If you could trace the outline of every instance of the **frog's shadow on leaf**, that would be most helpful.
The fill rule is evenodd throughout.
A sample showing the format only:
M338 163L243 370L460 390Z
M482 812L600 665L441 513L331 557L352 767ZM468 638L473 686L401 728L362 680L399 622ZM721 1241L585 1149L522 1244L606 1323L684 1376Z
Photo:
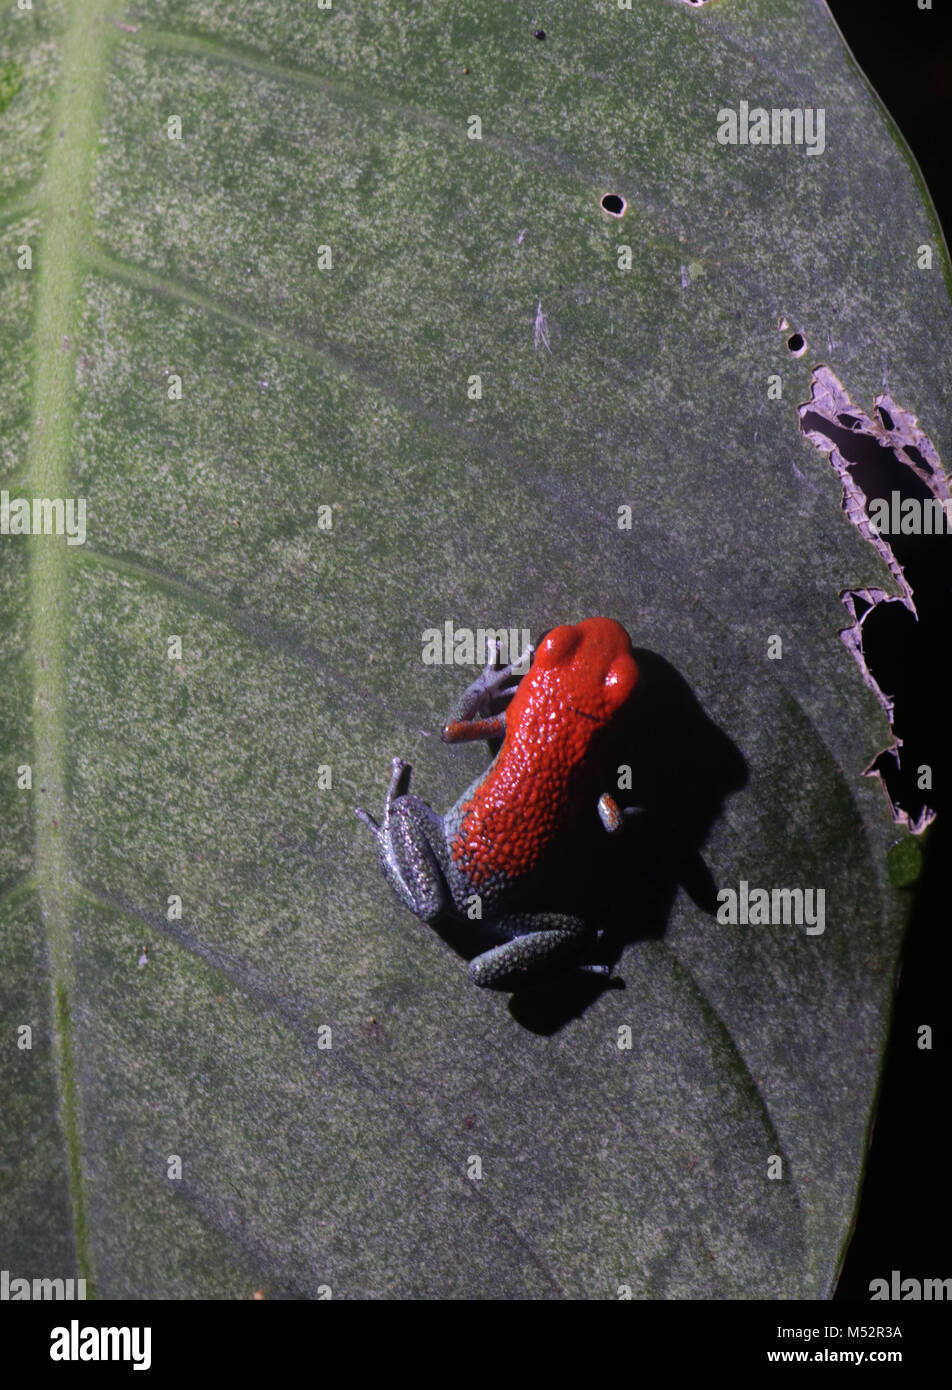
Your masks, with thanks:
M584 875L574 872L561 886L602 932L595 960L616 968L629 944L662 937L678 890L682 888L701 912L713 916L717 909L717 888L701 852L726 798L747 782L747 765L735 744L707 716L685 680L663 656L639 647L633 651L641 672L641 682L624 735L619 763L631 766L631 790L616 791L617 768L607 788L621 805L645 808L615 836L607 836L594 815L579 849L578 862L588 867ZM572 970L512 994L509 1007L514 1019L533 1032L552 1034L578 1015L607 988L624 988L623 978Z

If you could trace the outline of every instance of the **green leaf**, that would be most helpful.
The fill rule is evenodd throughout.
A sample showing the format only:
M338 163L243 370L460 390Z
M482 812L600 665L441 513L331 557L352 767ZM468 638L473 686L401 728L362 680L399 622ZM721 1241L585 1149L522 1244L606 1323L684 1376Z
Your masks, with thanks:
M857 1202L908 898L889 881L895 829L880 787L861 773L890 738L883 711L842 641L842 588L894 587L884 563L843 514L838 478L798 429L814 366L824 361L867 410L884 384L933 437L949 415L950 265L919 171L819 2L565 4L544 17L544 42L518 7L193 0L53 2L0 16L3 123L1 484L10 496L87 499L87 537L0 535L0 880L3 1149L0 1265L22 1277L81 1275L107 1297L363 1297L680 1297L827 1297L832 1290ZM721 925L700 899L633 858L612 925L629 941L616 969L626 988L554 996L546 1016L469 985L462 962L389 892L352 806L380 807L393 754L414 765L414 790L443 811L487 761L481 748L446 749L435 735L472 668L423 665L422 633L432 626L546 628L604 612L671 667L748 770L697 845L713 884L824 889L825 927ZM717 112L741 104L825 108L826 148L719 144ZM697 810L699 772L674 733L664 748L672 844ZM621 219L601 210L606 193L627 200Z

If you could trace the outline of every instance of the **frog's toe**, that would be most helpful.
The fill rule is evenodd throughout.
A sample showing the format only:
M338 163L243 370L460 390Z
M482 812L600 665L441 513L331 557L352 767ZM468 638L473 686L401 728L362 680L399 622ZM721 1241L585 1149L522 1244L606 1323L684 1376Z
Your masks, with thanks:
M493 639L487 643L487 661L482 671L480 679L483 683L491 680L495 673L495 668L499 653L500 645L498 639Z
M389 810L392 802L405 793L409 785L411 770L411 765L397 755L391 761L391 775L385 799L385 818Z
M499 670L491 672L491 682L494 694L505 696L514 694L516 686L510 691L500 691L499 688L514 675L521 677L528 671L535 649L532 645L528 645L517 659L508 663Z

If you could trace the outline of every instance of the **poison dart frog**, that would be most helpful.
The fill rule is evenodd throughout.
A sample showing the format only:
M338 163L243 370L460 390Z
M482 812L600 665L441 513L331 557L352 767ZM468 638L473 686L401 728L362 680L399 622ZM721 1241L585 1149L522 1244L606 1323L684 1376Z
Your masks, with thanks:
M496 671L494 649L482 674L463 692L441 734L444 743L503 739L496 757L442 818L408 789L411 767L395 756L381 824L359 807L355 814L375 835L383 874L402 902L429 925L448 919L464 926L471 946L486 946L469 963L470 976L477 985L509 990L573 966L609 973L609 967L583 963L599 935L582 915L558 910L546 890L553 870L573 863L585 819L596 819L614 835L638 808L620 809L601 779L640 677L627 631L613 619L592 618L552 629L540 643L528 672L512 688L505 688L517 672L512 663Z

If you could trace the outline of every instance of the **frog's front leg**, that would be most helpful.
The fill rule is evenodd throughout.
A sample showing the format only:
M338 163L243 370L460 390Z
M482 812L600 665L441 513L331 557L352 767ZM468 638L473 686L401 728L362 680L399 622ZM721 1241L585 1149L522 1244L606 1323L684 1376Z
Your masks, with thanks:
M442 819L420 798L406 793L411 771L410 765L396 756L392 762L391 778L386 795L382 823L378 824L363 808L356 808L356 815L375 835L383 875L402 901L417 916L431 924L448 908L449 896L446 879L447 855Z
M498 670L494 668L498 652L498 643L493 642L487 664L480 674L460 696L441 732L441 738L446 743L496 739L500 739L505 735L506 721L505 712L492 713L492 704L511 698L518 686L507 689L503 688L511 676L524 674L533 649L529 647L518 662L511 662Z
M596 944L597 935L582 918L566 914L546 912L511 914L494 924L500 931L511 935L511 939L475 957L468 966L471 978L477 985L510 991L578 963L587 948Z

